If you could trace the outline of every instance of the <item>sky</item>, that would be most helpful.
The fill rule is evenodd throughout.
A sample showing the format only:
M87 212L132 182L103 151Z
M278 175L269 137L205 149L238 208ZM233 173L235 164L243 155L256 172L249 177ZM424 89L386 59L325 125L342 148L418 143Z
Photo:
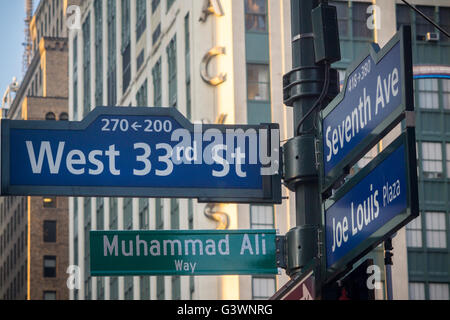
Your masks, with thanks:
M14 75L20 82L23 78L22 65L22 60L24 48L22 44L25 38L24 32L25 26L24 20L25 18L25 0L0 0L0 42L3 46L0 50L0 98L2 98L7 87L12 81ZM34 7L37 7L39 0L35 0Z

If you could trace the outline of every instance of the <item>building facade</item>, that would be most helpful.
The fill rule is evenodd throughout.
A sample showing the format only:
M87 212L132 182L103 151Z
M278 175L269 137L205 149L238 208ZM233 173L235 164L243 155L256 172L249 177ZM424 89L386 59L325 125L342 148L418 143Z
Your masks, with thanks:
M80 2L80 26L69 29L69 119L81 120L96 106L151 106L175 107L193 122L238 124L272 122L280 123L282 142L293 137L292 110L283 105L282 76L291 69L290 1L258 0L231 1L165 0L87 0ZM418 146L420 202L421 216L394 236L394 264L393 269L394 299L448 299L449 273L449 245L448 176L450 151L446 117L449 102L448 71L449 62L448 39L436 39L436 30L398 0L329 1L337 6L341 44L342 60L334 65L343 80L346 68L365 51L369 42L377 42L381 47L393 36L401 24L412 24ZM230 229L275 228L283 235L295 225L295 197L284 188L283 195L289 197L279 206L238 205L226 204L217 205L199 204L193 199L71 198L69 202L69 262L80 268L80 287L69 292L72 299L267 299L288 280L284 273L271 277L236 276L200 277L89 277L89 230L166 229L212 229L224 227L220 216L227 215ZM411 1L448 30L450 21L448 0ZM361 168L401 132L401 124L356 166ZM384 284L383 249L381 245L369 255L382 270L381 280ZM377 299L385 299L382 288L376 292Z
M13 299L18 300L69 299L69 291L66 284L67 278L66 270L69 263L68 258L68 199L59 197L1 197L0 202L0 298L7 300ZM32 42L32 58L15 98L8 110L2 110L2 117L17 120L35 120L68 121L68 46L65 23L68 1L53 1L47 0L40 2L30 23L30 31Z
M281 124L283 141L292 135L290 110L283 106L281 85L283 73L289 69L290 55L289 1L244 1L152 0L96 0L81 2L81 28L69 31L69 114L71 120L80 120L96 106L151 106L175 107L193 122L235 124L276 122ZM176 199L72 198L70 202L70 263L81 268L81 289L71 291L71 299L264 299L271 296L287 277L218 276L198 277L105 277L91 278L89 274L89 230L166 229L214 229L224 227L224 215L228 215L229 229L276 228L285 234L294 223L292 198L280 206L257 206L228 204L218 205L198 204L196 200Z

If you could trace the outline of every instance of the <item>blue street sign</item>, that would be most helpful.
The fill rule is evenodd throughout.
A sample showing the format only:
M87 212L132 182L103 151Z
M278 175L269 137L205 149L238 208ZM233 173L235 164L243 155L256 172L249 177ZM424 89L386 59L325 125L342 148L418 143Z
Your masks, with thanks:
M414 128L409 128L384 151L344 185L331 200L326 203L324 209L326 260L326 266L329 272L336 272L342 267L355 261L418 215L418 199Z
M323 181L323 191L328 190L333 183L338 179L388 132L405 117L405 111L413 111L412 70L410 38L410 28L401 30L381 51L374 43L370 48L369 53L347 70L347 74L343 90L322 113Z
M18 121L2 120L1 125L2 182L1 195L47 195L82 196L162 197L197 198L205 201L236 202L258 202L281 203L281 179L278 172L279 158L279 126L271 124L255 126L209 125L193 125L174 108L124 108L98 107L81 122Z

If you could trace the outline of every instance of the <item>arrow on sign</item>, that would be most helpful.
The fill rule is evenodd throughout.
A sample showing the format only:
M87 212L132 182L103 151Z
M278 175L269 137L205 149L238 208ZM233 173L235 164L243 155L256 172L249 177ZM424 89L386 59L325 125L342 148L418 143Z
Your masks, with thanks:
M131 127L133 127L131 128L135 131L139 131L137 130L143 127L137 123L139 122L134 122Z

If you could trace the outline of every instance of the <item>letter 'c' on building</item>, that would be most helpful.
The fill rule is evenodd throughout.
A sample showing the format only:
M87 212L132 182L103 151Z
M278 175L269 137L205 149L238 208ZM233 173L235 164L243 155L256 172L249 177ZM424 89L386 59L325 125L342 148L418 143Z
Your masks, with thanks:
M226 53L226 49L227 48L218 46L209 50L204 56L201 63L200 67L200 71L202 79L208 84L213 86L217 86L221 84L226 81L227 75L226 73L220 73L219 75L215 76L214 77L209 75L208 70L208 66L212 58L213 58L220 55L225 55Z

